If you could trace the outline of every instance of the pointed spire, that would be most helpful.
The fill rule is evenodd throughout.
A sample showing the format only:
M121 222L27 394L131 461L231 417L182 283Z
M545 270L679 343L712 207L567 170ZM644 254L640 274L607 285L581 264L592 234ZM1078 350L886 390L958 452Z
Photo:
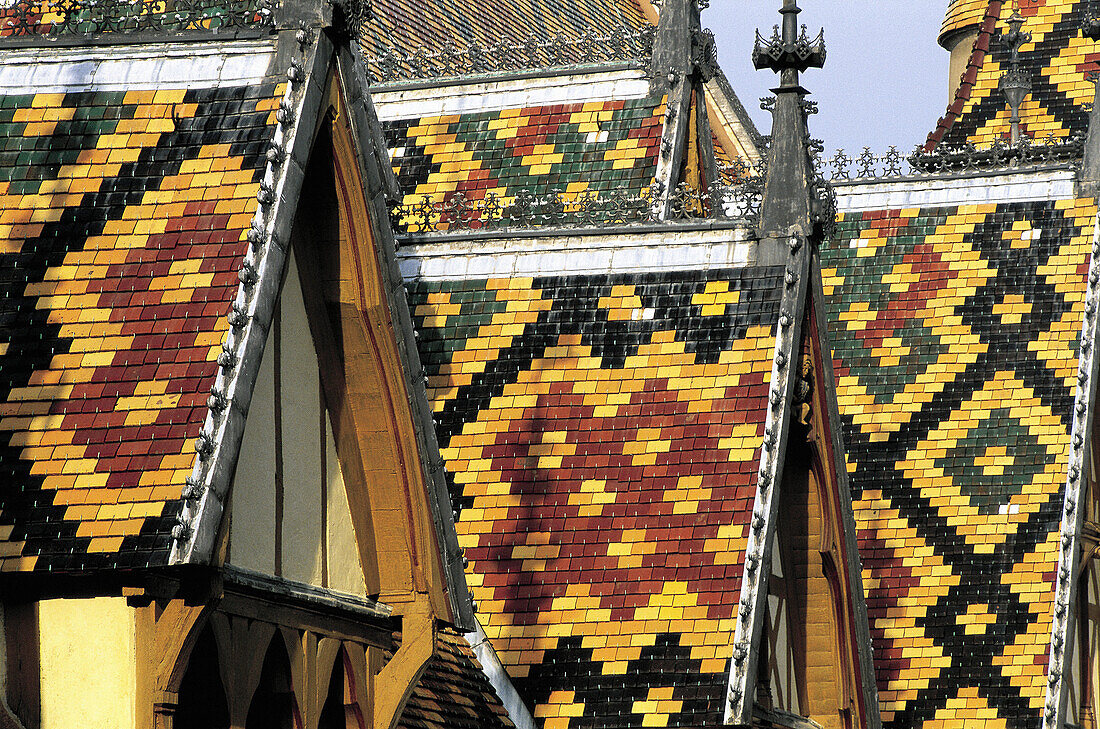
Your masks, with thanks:
M803 25L799 33L798 16L800 9L794 0L784 0L781 10L783 27L776 26L771 39L763 38L758 31L752 59L756 69L771 69L780 75L780 85L772 91L777 95L773 110L772 139L759 228L764 237L783 237L794 234L808 236L812 231L813 199L813 174L804 97L809 93L800 83L800 74L810 68L823 68L826 55L823 31L811 41ZM768 253L762 248L761 255L767 259Z
M1009 68L1001 77L999 88L1004 95L1010 108L1011 144L1018 144L1022 135L1020 123L1020 108L1024 99L1031 92L1031 83L1028 74L1021 68L1019 55L1021 47L1032 40L1031 34L1022 30L1025 20L1019 12L1019 1L1015 0L1012 14L1008 20L1009 31L1001 36L1001 41L1011 52Z
M700 12L709 5L709 0L662 0L649 69L651 97L666 98L666 108L659 158L654 177L654 185L658 199L658 217L665 220L672 212L672 193L679 184L692 184L684 179L685 149L696 139L701 150L699 163L707 185L717 180L717 171L703 94L703 85L713 73L715 51L713 35L701 28Z

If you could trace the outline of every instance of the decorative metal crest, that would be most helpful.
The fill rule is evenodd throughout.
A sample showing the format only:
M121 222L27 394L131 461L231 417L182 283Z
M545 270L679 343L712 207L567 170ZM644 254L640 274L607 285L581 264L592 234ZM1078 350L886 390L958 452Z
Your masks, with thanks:
M517 228L585 228L616 227L644 224L664 224L657 213L666 198L654 187L641 191L586 192L570 196L556 190L540 196L523 189L513 198L503 199L491 193L483 199L469 199L460 192L438 201L426 194L419 203L399 204L391 208L391 218L398 235L409 235ZM671 211L668 221L681 222L713 218L731 221L752 228L759 210L764 178L756 171L743 166L741 170L750 176L713 185L706 191L696 190L682 183L668 194Z
M965 174L969 172L1012 169L1071 163L1078 164L1084 149L1084 138L1081 134L1067 138L1056 138L1051 135L1038 144L1025 136L1015 143L1001 140L980 148L968 143L960 147L939 146L929 153L919 146L907 156L903 156L896 146L891 146L885 154L877 155L867 146L855 159L839 148L828 161L814 154L814 165L833 182L857 180L889 179L948 174Z
M243 30L261 29L273 26L276 0L18 0L14 4L0 10L0 40L92 36L104 34L132 34L148 32L173 34L195 32L231 33Z
M364 24L373 19L372 0L330 0L336 13L335 24L342 31L351 37L357 37Z
M704 82L710 81L719 71L716 42L713 32L708 29L692 31L692 63L698 70Z
M622 62L642 67L648 64L652 52L655 29L652 25L633 30L620 28L606 35L597 35L591 32L576 36L561 34L550 37L541 37L532 33L522 40L502 39L486 45L473 41L462 47L449 40L435 51L422 47L414 51L384 46L367 58L372 83L380 84L497 72L563 67L610 62Z

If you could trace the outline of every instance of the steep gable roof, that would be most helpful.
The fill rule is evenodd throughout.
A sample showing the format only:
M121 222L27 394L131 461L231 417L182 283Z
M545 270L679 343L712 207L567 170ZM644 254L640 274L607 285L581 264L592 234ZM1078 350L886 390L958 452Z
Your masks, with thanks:
M0 221L5 274L0 292L0 369L4 373L1 466L7 486L0 495L1 567L5 570L67 571L109 567L140 567L167 563L186 483L224 341L265 165L264 152L274 130L285 81L272 68L272 45L240 42L181 55L168 49L132 59L111 51L5 51L0 60L0 194L4 199Z
M1002 721L1010 725L1038 724L1043 714L1060 543L1060 520L1071 452L1070 428L1077 416L1078 350L1097 205L1093 199L1058 200L843 213L836 241L823 250L823 271L832 324L838 401L844 422L884 723L901 728L950 717L960 721Z
M411 694L397 724L400 729L510 729L514 726L499 698L491 686L467 639L452 629L442 629L437 635L435 653Z

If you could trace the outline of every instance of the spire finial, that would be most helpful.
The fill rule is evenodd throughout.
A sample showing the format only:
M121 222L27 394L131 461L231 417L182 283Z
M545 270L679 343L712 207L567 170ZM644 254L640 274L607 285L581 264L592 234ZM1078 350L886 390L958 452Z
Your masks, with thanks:
M1011 50L1009 69L1001 76L1000 89L1008 102L1011 112L1010 123L1012 144L1018 143L1021 137L1020 118L1020 108L1024 99L1031 92L1031 82L1025 71L1021 68L1019 53L1022 46L1032 40L1031 34L1022 30L1025 21L1019 10L1019 1L1015 0L1012 14L1008 20L1009 31L1001 36L1001 42Z
M813 173L806 116L809 105L804 98L809 92L800 85L800 73L806 69L823 67L826 54L823 29L813 41L808 38L804 25L799 32L798 15L801 11L794 0L782 0L782 28L776 27L770 40L763 38L758 31L753 54L753 64L758 69L770 69L780 74L780 85L773 89L776 99L772 109L772 125L767 176L761 208L759 227L768 235L787 236L798 230L800 235L808 236L812 233L814 209Z
M783 15L782 30L777 25L770 39L764 39L757 30L752 58L755 68L760 69L769 68L781 75L781 83L779 91L800 89L799 74L809 68L822 68L825 62L826 52L823 29L811 42L803 25L799 34L798 15L801 11L794 0L783 0L783 5L779 12Z

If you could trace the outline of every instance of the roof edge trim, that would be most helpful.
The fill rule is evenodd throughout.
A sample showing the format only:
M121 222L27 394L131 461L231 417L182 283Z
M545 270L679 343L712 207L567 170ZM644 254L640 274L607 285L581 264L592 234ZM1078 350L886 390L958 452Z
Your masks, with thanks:
M767 585L778 515L779 499L774 497L782 481L786 447L792 418L791 406L798 377L791 374L797 366L810 284L813 244L805 236L794 234L772 242L775 247L783 246L789 250L782 298L775 328L775 339L770 382L769 406L761 448L753 510L746 546L740 598L738 604L723 723L751 725L757 675L758 646L764 632L767 612Z
M1078 560L1085 507L1080 500L1087 495L1087 484L1090 470L1092 431L1097 405L1097 382L1100 363L1096 350L1100 329L1100 214L1094 225L1087 287L1078 354L1078 371L1072 418L1072 431L1061 515L1061 525L1054 600L1052 605L1050 651L1048 657L1048 677L1042 724L1044 728L1065 726L1068 712L1067 704L1073 668L1067 656L1071 654L1074 640Z
M464 636L481 664L483 671L517 729L538 729L538 725L513 684L495 649L479 621L475 619L475 629Z
M248 235L250 247L241 270L241 280L230 316L230 324L202 432L195 444L197 454L179 518L169 564L206 564L212 559L240 447L249 406L282 281L291 229L309 157L333 45L324 34L310 29L281 35L280 44L288 52L290 43L297 43L298 53L278 53L276 59L291 58L287 72L289 81L277 114L278 124L271 143L271 152L257 198L257 209Z

